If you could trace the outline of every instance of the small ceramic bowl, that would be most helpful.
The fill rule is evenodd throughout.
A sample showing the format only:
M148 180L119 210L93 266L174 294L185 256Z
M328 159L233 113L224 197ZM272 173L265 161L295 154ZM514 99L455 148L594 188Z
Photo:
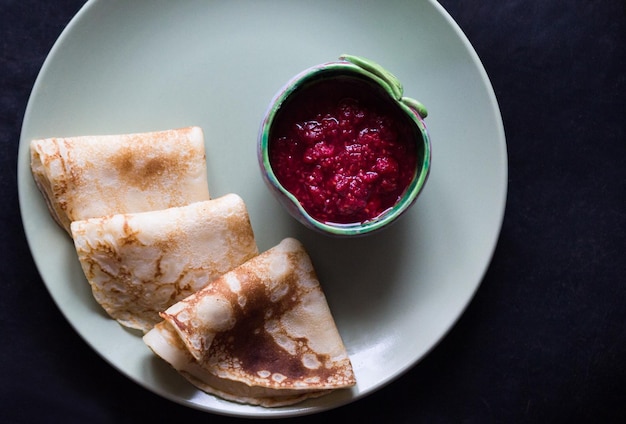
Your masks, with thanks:
M309 68L292 78L273 98L262 122L258 139L257 154L263 178L270 190L291 215L308 228L328 235L345 237L365 235L381 230L394 222L414 204L428 178L431 162L431 146L430 139L424 120L427 115L427 110L422 104L411 98L403 97L403 87L395 76L374 62L357 56L341 55L338 61L325 63ZM331 219L316 218L314 213L307 211L307 205L302 203L295 194L295 190L288 190L278 176L298 172L294 169L274 169L278 164L272 162L270 151L282 115L294 112L289 109L296 107L307 109L321 97L331 95L335 88L340 88L347 84L359 84L359 91L376 100L374 104L385 103L394 111L394 119L402 121L415 148L410 148L416 153L415 166L411 165L408 171L408 182L404 191L399 194L391 205L377 215L351 221L345 219L341 222ZM324 87L319 82L327 83L327 88L315 92L316 87ZM301 96L308 96L308 100L296 101ZM335 196L329 191L327 196Z

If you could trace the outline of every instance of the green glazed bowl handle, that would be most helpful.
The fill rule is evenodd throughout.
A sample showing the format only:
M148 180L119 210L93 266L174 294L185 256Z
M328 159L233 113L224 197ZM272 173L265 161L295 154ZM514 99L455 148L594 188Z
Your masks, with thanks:
M368 59L358 56L346 54L342 54L338 59L347 61L380 78L388 90L396 100L404 104L417 112L423 120L428 116L428 112L425 106L420 102L414 99L407 97L403 97L403 86L396 76L377 63Z

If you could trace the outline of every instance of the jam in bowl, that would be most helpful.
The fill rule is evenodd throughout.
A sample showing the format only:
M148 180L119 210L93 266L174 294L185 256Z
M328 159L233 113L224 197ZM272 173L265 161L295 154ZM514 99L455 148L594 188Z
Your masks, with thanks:
M424 122L427 112L425 107L417 101L403 96L403 87L395 76L374 62L357 56L342 55L338 61L321 64L303 71L287 83L273 99L261 125L258 143L258 157L264 181L293 217L309 228L329 235L342 236L365 235L381 229L393 222L414 204L429 175L431 158L430 138Z

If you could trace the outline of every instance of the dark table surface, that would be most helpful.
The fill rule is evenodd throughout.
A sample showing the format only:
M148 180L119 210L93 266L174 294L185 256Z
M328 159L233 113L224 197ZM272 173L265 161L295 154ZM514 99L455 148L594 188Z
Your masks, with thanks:
M507 136L509 181L506 215L494 258L473 301L452 331L426 358L389 386L351 405L292 421L306 423L335 419L358 422L429 423L514 423L626 422L626 2L622 0L444 0L440 1L470 39L490 76L501 110ZM55 40L84 2L80 0L39 1L31 0L4 0L0 2L1 149L1 209L0 380L0 423L101 423L160 422L234 422L242 420L209 414L177 405L139 386L112 368L77 335L52 301L35 268L22 230L17 191L16 162L20 130L28 98L39 69Z

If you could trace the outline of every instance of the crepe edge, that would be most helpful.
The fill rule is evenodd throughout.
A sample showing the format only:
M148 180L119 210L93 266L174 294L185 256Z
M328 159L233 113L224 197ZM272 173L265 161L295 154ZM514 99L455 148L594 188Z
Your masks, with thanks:
M258 386L253 386L238 381L221 379L203 368L197 363L180 338L175 330L169 322L163 320L141 338L154 354L165 361L191 384L202 391L228 401L232 401L237 403L270 408L289 406L314 398L325 396L336 390L350 388L310 389L274 389ZM255 396L252 392L262 392L266 394ZM247 392L247 394L238 394L234 391L241 393ZM226 387L236 388L230 390Z

